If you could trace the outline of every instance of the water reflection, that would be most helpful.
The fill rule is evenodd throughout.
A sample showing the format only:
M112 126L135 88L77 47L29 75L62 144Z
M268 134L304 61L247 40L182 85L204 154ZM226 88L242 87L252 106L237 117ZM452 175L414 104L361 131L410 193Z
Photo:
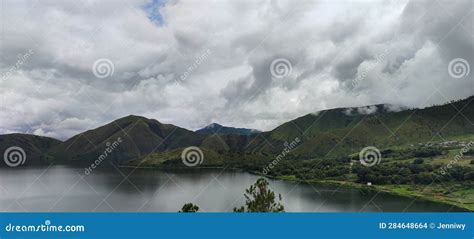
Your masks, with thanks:
M49 168L0 169L0 210L5 211L149 211L177 212L184 203L192 202L200 206L201 211L232 211L233 207L241 206L244 202L243 194L246 188L257 180L257 176L243 172L234 171L210 170L166 171L151 169L139 169L135 170L128 168L97 170L86 176L81 168L62 166L53 166ZM282 195L286 211L303 212L384 211L438 211L442 212L453 210L450 206L423 201L417 201L407 198L384 194L361 194L359 191L325 186L317 186L277 180L270 180L270 186L277 193Z

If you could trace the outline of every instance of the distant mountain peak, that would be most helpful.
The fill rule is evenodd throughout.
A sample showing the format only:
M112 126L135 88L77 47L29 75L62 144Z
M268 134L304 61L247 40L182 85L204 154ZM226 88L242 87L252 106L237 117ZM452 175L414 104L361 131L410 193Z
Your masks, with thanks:
M217 123L212 123L203 128L206 129L211 129L225 127Z
M203 128L195 131L196 133L203 134L232 134L245 135L249 135L254 134L260 132L260 131L254 129L240 128L229 127L216 123L211 123Z

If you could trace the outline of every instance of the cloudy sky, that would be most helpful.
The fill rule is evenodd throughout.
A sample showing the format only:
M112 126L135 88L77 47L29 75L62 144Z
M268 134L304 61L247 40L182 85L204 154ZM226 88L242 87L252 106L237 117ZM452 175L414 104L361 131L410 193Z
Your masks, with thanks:
M42 1L0 0L0 108L0 134L18 132L56 137L62 139L130 114L140 115L191 129L197 129L213 122L234 126L269 130L284 122L308 113L330 108L389 103L396 106L423 107L474 95L474 37L474 0L397 1L235 0L204 0L170 1L114 0Z

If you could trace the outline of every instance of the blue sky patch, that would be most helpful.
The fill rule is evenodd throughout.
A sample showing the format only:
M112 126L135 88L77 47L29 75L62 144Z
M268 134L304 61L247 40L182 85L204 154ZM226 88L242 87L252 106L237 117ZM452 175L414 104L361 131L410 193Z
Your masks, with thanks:
M165 5L166 1L167 0L151 0L150 2L143 6L143 10L147 13L149 19L154 23L158 25L162 25L163 23L163 19L160 13L160 9Z

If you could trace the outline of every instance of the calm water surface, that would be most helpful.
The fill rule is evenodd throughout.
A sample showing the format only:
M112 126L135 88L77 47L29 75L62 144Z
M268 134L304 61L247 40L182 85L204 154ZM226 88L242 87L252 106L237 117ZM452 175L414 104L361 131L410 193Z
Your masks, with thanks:
M183 171L166 171L151 169L138 169L134 171L126 168L102 170L97 170L86 176L83 169L63 166L54 166L47 168L0 169L0 211L110 211L177 212L185 202L192 202L200 206L201 211L230 211L235 207L243 205L244 201L243 194L246 188L257 180L257 176L245 172L225 171L214 169ZM347 212L370 211L378 212L383 211L436 211L445 212L454 210L451 206L384 194L362 194L357 190L345 189L323 186L315 186L277 180L270 180L270 186L277 193L282 195L286 211L297 212ZM124 178L130 173L129 179Z

